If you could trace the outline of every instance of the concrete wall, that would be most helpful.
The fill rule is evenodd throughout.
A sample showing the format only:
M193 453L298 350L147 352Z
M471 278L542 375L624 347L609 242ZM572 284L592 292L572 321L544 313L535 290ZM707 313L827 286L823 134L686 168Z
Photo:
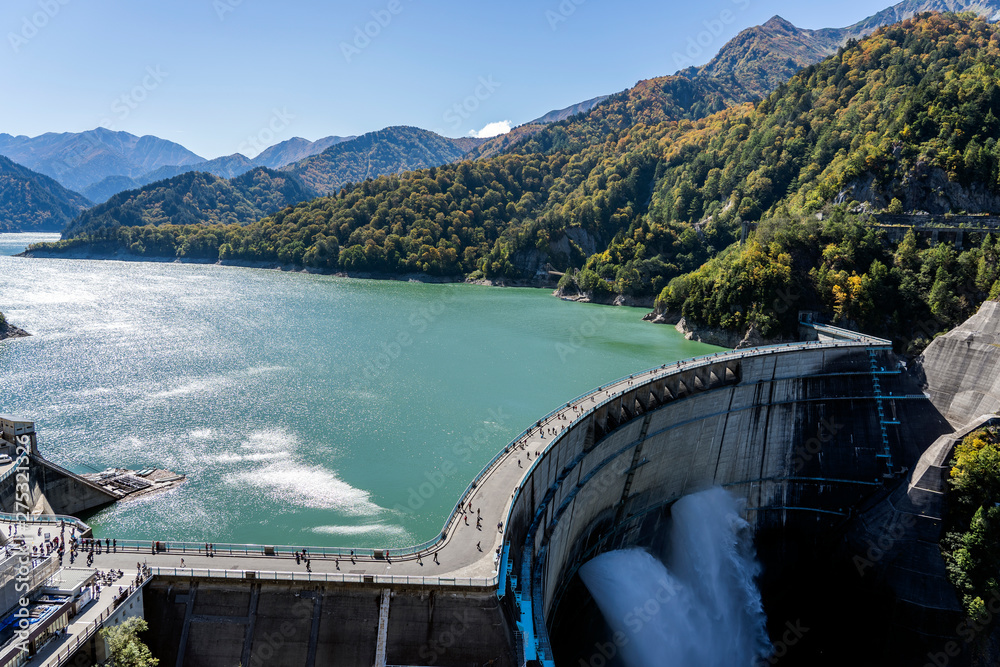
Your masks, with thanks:
M29 512L37 513L67 515L77 516L115 501L117 497L98 486L38 456L31 456L29 461L28 480L31 496ZM0 512L18 512L16 502L16 489L19 475L15 474L0 482Z
M867 347L818 347L804 351L764 352L671 378L660 385L640 386L621 402L578 423L540 461L518 497L508 529L514 573L518 576L520 607L530 597L541 647L545 647L546 622L580 563L602 552L641 540L645 521L680 497L719 484L746 501L748 521L757 529L820 533L845 521L854 507L878 491L886 481L881 430ZM949 429L926 399L912 389L901 375L879 375L886 418L902 424L887 428L896 471L914 462L928 439ZM879 349L876 368L897 369L896 360L888 349Z
M378 639L380 605L384 589L378 586L235 581L158 577L147 586L144 594L146 617L150 625L150 648L164 666L191 667L227 665L249 667L371 667L375 662ZM509 635L499 600L493 591L458 590L400 587L391 591L386 640L388 665L457 665L484 664L491 658L497 667L514 667L513 637Z
M451 587L392 587L385 638L387 664L427 665L516 664L515 620L529 620L524 630L536 632L544 655L547 650L547 624L580 563L606 550L641 542L665 519L674 500L712 485L722 485L744 500L753 529L816 535L846 523L856 508L880 493L941 434L951 430L930 401L911 385L887 347L872 347L883 399L876 400L869 348L862 345L821 346L754 350L646 383L640 376L630 393L602 407L567 430L534 465L518 494L504 532L509 540L513 579L505 579L502 602L494 591ZM164 665L273 665L277 667L375 664L379 637L379 614L385 590L380 586L157 577L145 590L145 615L151 626L151 647ZM886 466L878 406L882 406L893 466ZM40 471L45 488L59 489L60 480L44 478L50 468Z

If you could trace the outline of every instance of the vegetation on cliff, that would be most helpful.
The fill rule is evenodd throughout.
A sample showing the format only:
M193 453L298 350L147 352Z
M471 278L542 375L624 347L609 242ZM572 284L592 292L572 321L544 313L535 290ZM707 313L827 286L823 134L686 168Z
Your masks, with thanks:
M53 179L31 170L0 155L0 232L55 231L61 231L71 220L92 203L80 194L66 189Z
M955 449L951 473L952 490L949 496L949 531L942 543L949 576L960 594L966 611L971 618L981 618L986 611L984 602L1000 590L1000 428L978 430L966 437Z
M744 245L730 248L691 273L674 279L661 293L656 302L660 311L677 313L693 321L740 332L755 323L765 337L794 334L800 309L827 313L835 322L894 339L901 349L919 350L938 331L948 329L970 317L986 297L1000 289L1000 235L984 235L979 244L961 252L949 244L921 248L912 229L896 247L885 241L883 232L868 224L863 218L847 213L843 204L822 222L811 216L792 218L775 217L762 222L756 234Z
M473 138L451 139L420 128L402 126L385 128L333 146L320 153L283 168L317 193L324 194L334 193L345 185L360 182L373 177L455 162L485 141Z

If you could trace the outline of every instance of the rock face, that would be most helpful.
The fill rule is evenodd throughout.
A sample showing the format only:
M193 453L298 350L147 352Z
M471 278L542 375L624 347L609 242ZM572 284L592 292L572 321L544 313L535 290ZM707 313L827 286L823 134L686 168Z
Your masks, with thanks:
M755 324L750 326L746 332L740 333L712 327L704 327L688 322L683 316L676 320L667 313L653 313L654 317L650 321L657 323L671 323L672 318L676 322L675 327L677 331L683 334L686 339L733 349L742 349L786 342L794 342L795 339L775 338L768 339L763 336Z
M950 582L939 544L945 523L951 455L956 444L972 431L997 419L989 416L1000 408L1000 303L988 300L974 316L944 336L936 338L917 361L915 370L939 415L925 414L927 437L939 431L934 421L943 416L955 432L941 434L921 455L914 466L894 489L862 512L851 522L847 540L859 574L885 583L892 594L893 606L886 615L892 664L923 664L926 656L939 655L940 647L953 645L961 654L953 652L947 664L975 666L999 664L1000 630L995 627L977 637L978 648L966 648L971 638L951 628L962 628L963 606ZM911 447L920 444L919 436L902 443Z
M8 323L2 319L2 314L0 314L0 341L10 338L17 338L30 336L29 333Z
M987 301L974 316L947 334L934 340L918 361L925 377L927 391L932 402L954 427L959 428L981 415L1000 411L1000 302Z
M837 198L838 203L853 199L870 204L875 209L885 209L893 197L899 198L905 211L926 211L933 214L943 214L955 211L991 211L1000 210L1000 197L983 184L975 183L966 185L949 179L946 172L939 168L920 163L913 170L900 176L888 184L879 184L869 175L850 184Z

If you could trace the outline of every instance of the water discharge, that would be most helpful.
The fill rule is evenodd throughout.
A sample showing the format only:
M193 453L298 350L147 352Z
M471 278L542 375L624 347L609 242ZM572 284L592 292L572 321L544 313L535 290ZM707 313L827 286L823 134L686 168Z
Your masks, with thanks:
M736 500L721 488L714 488L679 499L673 506L668 550L664 562L642 549L619 550L598 556L581 567L580 574L613 632L615 650L628 667L725 667L761 664L772 649L766 631L766 620L755 578L760 570L753 547L750 526L740 517Z

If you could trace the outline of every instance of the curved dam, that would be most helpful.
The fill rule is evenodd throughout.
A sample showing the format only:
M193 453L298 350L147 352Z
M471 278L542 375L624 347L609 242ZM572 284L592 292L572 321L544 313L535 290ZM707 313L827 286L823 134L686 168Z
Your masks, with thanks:
M859 511L901 484L930 442L952 429L892 352L889 342L830 327L803 325L803 333L814 341L728 352L662 366L611 383L566 403L534 424L497 455L468 487L437 538L411 549L363 550L308 548L313 558L309 572L298 566L295 547L216 545L214 555L195 544L117 540L115 552L98 555L97 566L133 569L139 552L154 574L145 587L145 614L151 625L153 652L166 664L368 665L577 664L558 642L581 605L577 568L595 555L625 546L650 546L669 523L671 505L682 496L720 485L744 503L744 515L758 536L778 535L763 563L794 559L789 543L816 541L846 528ZM275 647L275 635L294 609L302 623Z
M547 637L580 565L601 552L634 545L650 546L669 521L669 507L679 498L711 486L721 486L745 502L745 516L757 534L772 532L806 537L820 535L847 522L858 505L892 483L918 458L925 437L948 429L925 395L911 385L886 341L860 338L738 351L684 363L665 375L636 376L623 392L587 410L547 451L517 490L509 522L511 576L507 582L527 658L548 662L557 658Z

